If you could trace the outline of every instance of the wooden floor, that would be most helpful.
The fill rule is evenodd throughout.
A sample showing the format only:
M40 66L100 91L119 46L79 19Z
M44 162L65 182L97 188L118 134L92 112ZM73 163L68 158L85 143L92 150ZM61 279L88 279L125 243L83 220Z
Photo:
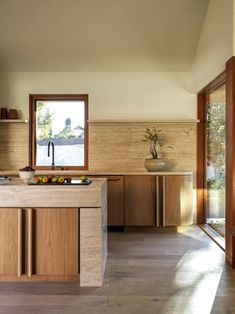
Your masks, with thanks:
M109 251L107 269L103 286L99 288L81 288L75 283L0 283L0 313L33 314L65 314L101 313L116 314L188 313L205 314L210 313L221 275L224 280L224 284L219 288L215 303L215 313L235 313L235 312L220 312L221 302L224 304L223 298L224 288L227 287L228 272L231 273L231 282L235 281L235 272L227 268L223 270L224 264L224 252L197 226L187 228L181 228L178 232L160 233L109 233ZM230 290L229 298L235 299L235 285Z

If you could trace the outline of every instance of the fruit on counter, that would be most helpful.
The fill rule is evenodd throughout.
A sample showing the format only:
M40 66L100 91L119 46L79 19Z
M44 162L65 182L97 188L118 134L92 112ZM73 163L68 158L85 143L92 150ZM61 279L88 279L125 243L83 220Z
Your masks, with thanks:
M41 180L42 183L47 183L49 181L48 177L43 177Z
M34 180L35 183L40 183L41 182L41 178L39 177L35 177Z
M65 177L65 181L68 183L71 183L72 179L71 177L67 177L66 179Z
M30 171L34 171L36 170L32 167L30 166L26 166L23 168L19 169L19 171L28 171L26 172Z
M57 183L59 179L59 177L55 176L51 178L51 182L53 183Z
M63 177L59 177L58 182L60 183L64 183L65 179Z
M87 181L88 177L87 179L87 176L80 176L80 180L83 182Z

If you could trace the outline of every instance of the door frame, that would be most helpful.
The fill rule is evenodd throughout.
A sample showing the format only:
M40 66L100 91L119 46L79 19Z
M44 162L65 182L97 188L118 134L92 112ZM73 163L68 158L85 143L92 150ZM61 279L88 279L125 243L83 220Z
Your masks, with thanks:
M199 122L197 126L197 224L201 225L205 224L206 218L206 205L207 200L206 177L206 171L205 173L206 165L206 106L206 102L208 93L215 90L224 84L227 83L226 78L226 70L214 80L199 92L197 100L198 101L197 110L197 118Z

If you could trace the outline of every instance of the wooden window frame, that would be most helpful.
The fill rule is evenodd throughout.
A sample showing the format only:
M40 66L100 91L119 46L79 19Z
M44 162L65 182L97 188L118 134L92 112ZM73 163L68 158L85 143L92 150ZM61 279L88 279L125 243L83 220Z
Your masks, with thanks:
M208 93L215 90L221 86L226 83L226 73L225 71L221 74L214 80L198 93L197 103L198 101L197 110L197 119L200 121L197 126L197 224L201 225L205 224L206 218L206 208L207 196L205 171L206 167L206 105L207 97Z
M43 101L50 100L48 101L76 100L80 100L84 101L85 106L84 117L85 121L84 122L84 165L82 166L68 166L64 165L63 168L65 170L88 170L88 94L30 94L29 97L29 159L30 165L39 170L51 170L51 166L36 166L36 101L40 100ZM62 166L56 166L54 170L61 170Z

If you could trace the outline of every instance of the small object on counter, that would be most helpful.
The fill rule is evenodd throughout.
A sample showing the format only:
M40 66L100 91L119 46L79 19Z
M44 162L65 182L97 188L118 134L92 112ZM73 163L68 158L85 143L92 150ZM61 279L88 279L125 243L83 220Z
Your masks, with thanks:
M65 180L67 183L71 183L72 178L71 177L67 177L66 179L65 177Z
M80 176L79 179L83 182L87 181L88 177L83 175L84 176Z
M33 178L35 173L35 169L33 167L29 166L25 166L24 168L19 169L19 177L26 183Z
M9 111L7 115L7 119L18 119L18 111L15 109L9 109Z
M32 167L30 166L26 166L23 168L19 169L19 171L28 171L26 172L30 171L34 171L36 170Z
M65 179L63 177L59 177L58 182L60 183L64 183Z
M7 108L1 108L1 119L7 119Z
M7 176L0 176L0 185L7 184L9 184L11 180L11 178Z

